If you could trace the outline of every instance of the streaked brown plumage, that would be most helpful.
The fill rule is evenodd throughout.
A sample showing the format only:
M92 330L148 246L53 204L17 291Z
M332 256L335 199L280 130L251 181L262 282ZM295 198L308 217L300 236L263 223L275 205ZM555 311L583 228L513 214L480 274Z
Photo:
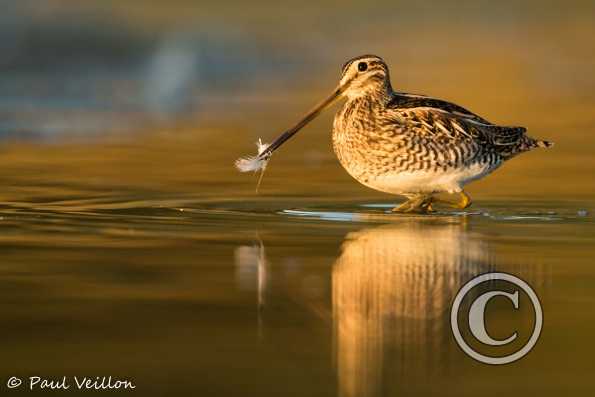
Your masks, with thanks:
M462 191L465 185L492 172L504 162L518 154L539 147L550 147L552 143L528 137L524 127L509 127L495 125L462 107L446 101L425 96L393 91L387 65L380 57L373 55L363 55L350 60L343 66L340 84L330 97L318 106L293 128L284 133L253 160L266 162L277 148L339 97L344 96L347 100L335 116L332 137L334 150L340 162L350 175L363 184L377 190L406 196L409 200L394 210L401 212L427 212L437 200L433 195L443 192L460 194L461 200L454 204L461 209L470 205L470 198Z

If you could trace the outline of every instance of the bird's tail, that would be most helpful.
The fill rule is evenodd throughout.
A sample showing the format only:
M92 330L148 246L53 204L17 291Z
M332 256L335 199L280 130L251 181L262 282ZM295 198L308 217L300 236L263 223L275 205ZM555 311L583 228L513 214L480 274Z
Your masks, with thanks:
M548 148L552 147L555 143L549 141L537 139L528 136L523 134L520 138L515 144L508 146L503 146L500 154L507 158L515 156L521 153L529 151L536 148Z

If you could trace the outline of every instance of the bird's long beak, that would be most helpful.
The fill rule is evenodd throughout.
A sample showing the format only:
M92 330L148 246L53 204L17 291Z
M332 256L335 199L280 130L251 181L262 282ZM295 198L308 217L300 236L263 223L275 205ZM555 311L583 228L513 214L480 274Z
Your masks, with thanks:
M301 129L320 114L324 110L330 106L341 97L341 95L346 89L349 83L345 83L339 85L331 94L330 96L318 104L292 127L284 132L278 137L267 147L259 153L258 159L266 159L270 158L271 154L294 135Z

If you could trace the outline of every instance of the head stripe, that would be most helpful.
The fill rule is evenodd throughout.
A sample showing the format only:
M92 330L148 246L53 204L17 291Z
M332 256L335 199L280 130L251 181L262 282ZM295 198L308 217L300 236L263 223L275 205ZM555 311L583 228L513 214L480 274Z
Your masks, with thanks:
M344 63L342 67L342 74L344 74L346 70L350 67L350 65L359 60L364 59L371 58L375 58L378 60L372 62L382 62L382 60L379 56L371 54L364 54L366 55L361 55L353 58Z

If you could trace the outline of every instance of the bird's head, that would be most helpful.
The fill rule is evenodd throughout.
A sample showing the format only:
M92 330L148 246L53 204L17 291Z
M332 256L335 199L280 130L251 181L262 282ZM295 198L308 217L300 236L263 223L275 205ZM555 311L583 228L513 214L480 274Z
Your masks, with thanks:
M344 96L351 98L377 93L386 93L390 86L389 72L386 64L383 59L375 55L363 55L351 59L344 64L342 68L342 74L339 86L340 86Z

